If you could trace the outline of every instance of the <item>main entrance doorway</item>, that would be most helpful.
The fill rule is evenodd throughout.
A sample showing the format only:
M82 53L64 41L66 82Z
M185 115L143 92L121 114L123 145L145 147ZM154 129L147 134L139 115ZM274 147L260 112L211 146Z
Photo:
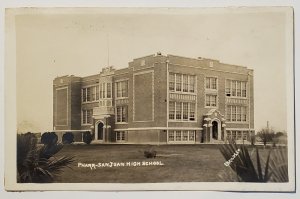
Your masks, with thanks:
M97 140L101 140L102 142L104 135L104 128L103 130L104 124L101 122L100 121L97 125Z
M212 124L212 138L216 140L218 139L218 122L217 121L213 121Z

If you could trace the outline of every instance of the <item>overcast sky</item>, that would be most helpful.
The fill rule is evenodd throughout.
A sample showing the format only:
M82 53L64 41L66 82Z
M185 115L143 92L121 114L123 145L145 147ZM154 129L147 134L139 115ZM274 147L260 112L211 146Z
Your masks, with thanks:
M128 67L128 62L135 58L153 54L159 51L165 54L171 54L195 58L202 57L216 59L224 63L246 66L254 70L255 122L255 129L259 129L265 126L267 121L277 130L286 130L286 74L285 70L287 45L286 40L286 15L282 12L269 12L249 10L224 10L220 9L211 11L203 10L191 10L187 12L182 10L167 9L159 10L152 9L147 11L142 9L132 10L75 10L48 11L33 10L32 14L28 14L17 16L16 24L17 98L17 116L19 127L29 126L39 131L52 130L52 82L55 77L65 75L85 76L99 73L102 67L107 66L108 55L107 51L109 44L109 64L119 68Z

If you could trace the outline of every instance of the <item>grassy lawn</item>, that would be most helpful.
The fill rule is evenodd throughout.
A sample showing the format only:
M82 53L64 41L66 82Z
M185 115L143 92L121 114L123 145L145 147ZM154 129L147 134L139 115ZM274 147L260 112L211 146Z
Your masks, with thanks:
M66 145L56 156L66 155L71 156L75 156L75 161L70 167L65 169L56 179L55 182L74 183L82 183L86 182L91 183L137 183L168 182L215 182L230 181L229 175L232 169L223 165L225 161L219 150L217 145L169 145L153 146L157 153L156 159L148 159L144 157L144 150L150 149L150 146L144 145ZM102 167L91 170L90 168L78 167L78 163L96 163L94 164L109 162L141 162L143 161L160 161L164 164L163 166L113 167ZM261 149L262 155L266 155L268 150L266 149Z

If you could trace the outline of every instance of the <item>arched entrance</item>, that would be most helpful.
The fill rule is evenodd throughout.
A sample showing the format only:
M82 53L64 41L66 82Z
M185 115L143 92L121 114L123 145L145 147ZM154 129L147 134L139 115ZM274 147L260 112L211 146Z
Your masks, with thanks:
M96 132L97 136L96 137L97 140L101 140L102 141L104 137L104 128L103 130L104 125L103 122L99 122L96 126L97 127Z
M216 140L218 139L218 130L219 132L218 126L218 122L217 121L213 121L212 124L212 138Z

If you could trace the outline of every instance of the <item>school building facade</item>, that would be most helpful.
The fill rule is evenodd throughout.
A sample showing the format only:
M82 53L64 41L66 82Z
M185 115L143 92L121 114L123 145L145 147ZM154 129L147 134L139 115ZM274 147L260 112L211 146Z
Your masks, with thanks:
M246 142L250 140L250 135L254 133L254 104L253 81L253 70L244 67L222 63L216 60L201 58L189 58L172 55L157 54L134 59L130 62L128 67L121 69L110 67L103 68L100 73L86 77L66 76L58 77L53 80L53 128L56 133L73 132L77 141L81 141L82 131L89 131L93 133L95 142L103 143L166 144L223 143L230 139Z

